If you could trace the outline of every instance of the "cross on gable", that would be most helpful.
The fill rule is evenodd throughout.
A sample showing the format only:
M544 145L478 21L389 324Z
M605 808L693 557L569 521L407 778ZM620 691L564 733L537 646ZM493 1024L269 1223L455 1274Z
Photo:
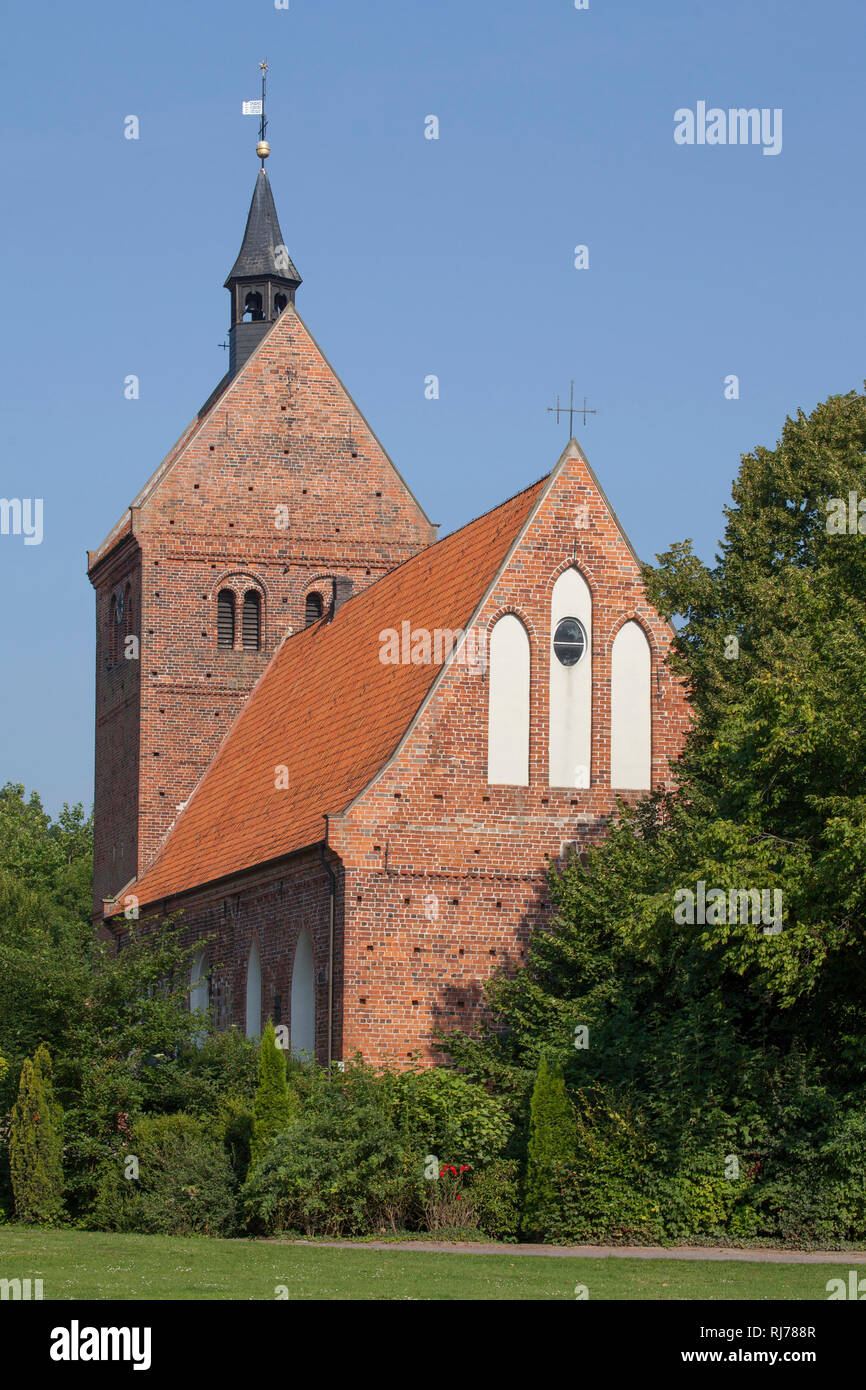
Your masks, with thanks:
M575 414L582 414L584 426L587 415L597 413L596 410L588 408L585 396L583 407L574 405L573 380L570 384L570 399L568 408L561 405L559 396L556 397L556 406L547 407L548 413L555 413L558 424L561 415L567 412L569 416L569 438L573 438L573 419Z

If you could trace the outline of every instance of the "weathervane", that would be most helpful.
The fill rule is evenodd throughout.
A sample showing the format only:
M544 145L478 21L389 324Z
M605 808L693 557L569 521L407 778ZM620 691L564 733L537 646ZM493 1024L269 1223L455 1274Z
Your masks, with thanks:
M267 61L263 60L259 65L261 72L262 91L261 104L261 115L259 141L256 148L256 153L260 157L263 169L265 160L270 152L270 146L266 139L267 122L265 109L266 101L266 76L268 69Z
M266 113L266 76L268 69L267 61L262 61L259 65L261 72L261 90L262 94L260 99L242 102L242 111L244 115L260 115L260 123L259 140L256 147L256 153L262 162L262 168L264 168L264 161L270 153L270 147L266 137L267 124Z
M558 394L555 406L547 408L548 413L555 413L557 423L559 423L560 415L566 413L566 408L569 415L569 438L573 438L573 418L575 413L583 415L583 422L585 426L587 415L597 413L597 410L587 408L587 400L585 396L583 407L574 405L574 381L570 382L570 403L568 408L560 405L560 399Z

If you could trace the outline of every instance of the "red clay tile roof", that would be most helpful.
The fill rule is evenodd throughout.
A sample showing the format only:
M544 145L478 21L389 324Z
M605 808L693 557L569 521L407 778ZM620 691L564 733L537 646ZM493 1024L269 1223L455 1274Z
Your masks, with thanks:
M380 632L409 621L413 629L465 629L521 531L549 479L544 479L406 562L342 605L335 615L289 637L276 652L160 851L140 882L129 889L143 906L294 852L324 839L324 815L341 813L389 760L419 709L443 664L382 664ZM288 790L275 788L276 768L288 768Z

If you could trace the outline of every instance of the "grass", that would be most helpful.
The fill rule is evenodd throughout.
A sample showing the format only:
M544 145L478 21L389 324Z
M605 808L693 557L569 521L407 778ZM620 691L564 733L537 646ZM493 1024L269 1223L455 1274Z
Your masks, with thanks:
M274 1300L278 1286L286 1286L289 1300L520 1300L575 1300L575 1285L586 1285L591 1300L827 1300L827 1279L847 1276L847 1266L634 1259L593 1259L520 1255L507 1247L492 1255L304 1247L256 1241L90 1233L0 1225L0 1278L42 1278L45 1300Z

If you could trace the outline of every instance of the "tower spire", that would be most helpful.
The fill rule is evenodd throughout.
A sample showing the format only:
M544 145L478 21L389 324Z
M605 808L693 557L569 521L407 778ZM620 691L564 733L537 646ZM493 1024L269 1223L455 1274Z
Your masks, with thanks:
M301 278L292 261L284 242L264 161L271 152L267 139L266 92L267 61L259 63L263 93L260 103L244 103L245 112L260 114L260 127L256 155L261 160L240 251L225 283L231 295L231 323L229 333L229 373L234 375L288 304L293 303Z

